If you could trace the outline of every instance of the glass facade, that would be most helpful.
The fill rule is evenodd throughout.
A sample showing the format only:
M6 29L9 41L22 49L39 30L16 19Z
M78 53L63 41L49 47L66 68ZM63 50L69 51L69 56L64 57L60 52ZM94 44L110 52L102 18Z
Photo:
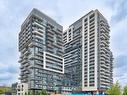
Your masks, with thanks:
M58 24L53 20L49 17L42 13L36 9L33 9L29 16L28 16L24 22L21 27L21 31L19 34L19 50L21 54L20 58L19 63L21 63L21 70L20 79L22 83L28 83L29 89L30 90L38 90L45 89L50 92L60 91L62 85L63 71L63 52L62 47L63 49L62 43L63 45L62 38L62 26Z

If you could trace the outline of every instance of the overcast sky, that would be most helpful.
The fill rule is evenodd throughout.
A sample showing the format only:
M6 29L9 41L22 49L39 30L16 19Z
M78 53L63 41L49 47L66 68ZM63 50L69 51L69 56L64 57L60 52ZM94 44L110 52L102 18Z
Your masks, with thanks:
M18 34L20 31L20 26L25 19L33 8L37 8L38 9L52 18L62 25L63 25L65 30L70 24L71 24L87 13L92 10L97 9L103 14L108 21L110 25L111 32L110 35L111 37L110 42L111 42L110 46L114 56L114 81L119 80L120 83L123 87L127 82L127 0L0 0L0 85L9 85L14 82L18 81L19 73L19 68L20 64L18 62L19 53L18 50Z

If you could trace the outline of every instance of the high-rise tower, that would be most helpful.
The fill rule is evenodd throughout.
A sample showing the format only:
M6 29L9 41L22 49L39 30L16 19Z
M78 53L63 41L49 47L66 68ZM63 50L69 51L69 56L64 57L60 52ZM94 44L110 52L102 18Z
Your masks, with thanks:
M19 34L19 46L20 58L19 62L21 65L20 69L21 71L20 77L21 83L28 83L29 90L34 90L34 91L38 90L45 89L48 91L59 91L61 88L62 82L62 78L64 73L63 54L63 48L62 35L63 27L57 23L52 19L44 14L38 10L37 9L33 9L32 11L21 26L21 30Z
M110 29L109 25L108 23L104 16L97 10L92 10L94 11L91 11L87 14L75 22L71 25L69 27L63 34L64 48L64 58L65 70L65 74L67 81L69 78L69 81L65 82L65 85L68 86L72 87L76 90L80 90L88 92L96 93L99 92L103 92L108 89L112 85L113 81L112 68L113 59L112 54L109 47L110 42L109 41L110 35L109 37Z

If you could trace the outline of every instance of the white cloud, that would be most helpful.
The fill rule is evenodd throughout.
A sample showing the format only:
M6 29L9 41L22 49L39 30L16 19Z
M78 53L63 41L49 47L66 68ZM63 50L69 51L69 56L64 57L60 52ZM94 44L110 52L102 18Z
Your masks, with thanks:
M59 0L57 3L57 4L59 11L60 15L62 15L62 24L64 25L64 29L65 29L71 24L75 21L79 19L81 17L87 13L92 10L99 9L100 12L109 20L110 20L113 13L113 10L109 7L106 5L106 0L105 0L102 2L98 1L100 0L95 0L97 1L93 3L93 0Z
M15 68L18 68L18 66L15 66L17 65L10 63L12 64L8 64L2 63L0 61L0 85L9 85L7 86L12 85L10 84L18 81L19 74L18 73L19 71ZM16 69L16 70L15 71L15 69Z
M114 56L118 56L122 54L123 55L127 55L126 51L127 52L126 44L127 46L127 39L126 35L127 33L126 29L127 21L127 17L125 18L121 21L116 24L114 24L116 25L112 27L111 36L112 34L111 38L112 44L111 42L112 49L114 52Z

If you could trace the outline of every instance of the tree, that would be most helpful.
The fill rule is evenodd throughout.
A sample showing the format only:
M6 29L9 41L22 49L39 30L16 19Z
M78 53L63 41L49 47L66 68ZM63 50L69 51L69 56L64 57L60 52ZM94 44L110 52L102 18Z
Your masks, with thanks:
M3 89L0 89L0 94L3 94L4 93Z
M107 90L107 94L110 95L121 95L121 90L120 86L118 82L117 82L114 84L113 85L110 89Z
M127 86L124 87L123 95L127 95Z
M5 94L6 92L10 92L11 91L9 87L0 87L0 94Z
M42 89L41 93L39 94L42 95L48 95L46 91L47 90Z
M25 92L25 95L27 95L27 92Z
M32 91L27 91L29 92L25 92L25 95L33 95Z

